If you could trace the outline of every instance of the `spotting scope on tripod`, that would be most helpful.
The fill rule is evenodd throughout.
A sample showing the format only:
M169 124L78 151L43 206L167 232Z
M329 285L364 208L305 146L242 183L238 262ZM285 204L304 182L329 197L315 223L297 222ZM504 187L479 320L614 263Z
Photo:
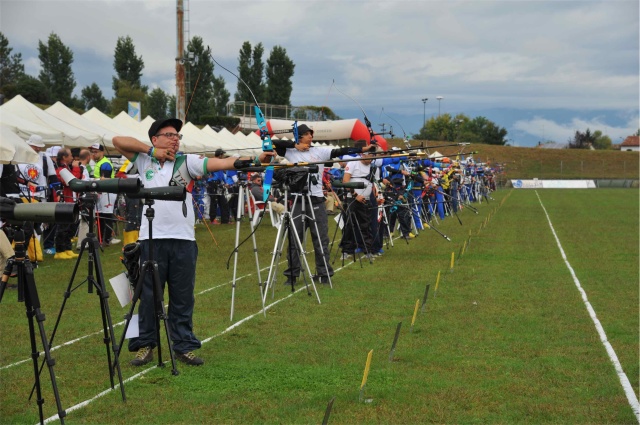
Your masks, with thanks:
M67 412L62 408L54 371L55 360L50 355L50 344L46 336L44 326L45 314L41 311L41 307L31 263L26 251L25 234L22 228L23 223L27 221L34 221L46 223L72 223L76 221L78 216L78 207L74 204L16 204L14 200L7 198L0 198L0 218L6 221L14 227L15 255L8 260L0 282L0 303L2 300L7 282L15 266L17 270L18 288L18 302L24 302L29 325L29 333L35 382L34 387L36 391L40 422L44 425L43 405L45 401L42 396L42 390L38 365L37 356L33 354L38 352L36 337L36 322L42 348L48 368L59 418L62 424Z

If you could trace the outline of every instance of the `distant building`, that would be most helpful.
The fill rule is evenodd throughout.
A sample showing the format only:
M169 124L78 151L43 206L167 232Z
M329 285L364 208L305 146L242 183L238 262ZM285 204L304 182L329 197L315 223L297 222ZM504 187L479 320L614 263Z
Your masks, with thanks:
M629 136L621 143L620 148L623 151L636 151L636 152L640 151L640 136L635 135L637 136Z

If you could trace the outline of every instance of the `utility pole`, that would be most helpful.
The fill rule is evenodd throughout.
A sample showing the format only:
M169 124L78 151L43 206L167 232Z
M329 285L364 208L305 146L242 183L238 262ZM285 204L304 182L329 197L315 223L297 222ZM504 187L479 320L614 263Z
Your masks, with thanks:
M184 122L186 113L186 94L185 81L184 38L184 9L183 0L177 0L177 46L176 67L176 117Z
M426 122L426 103L428 100L428 98L422 98L423 106L423 127L425 126Z

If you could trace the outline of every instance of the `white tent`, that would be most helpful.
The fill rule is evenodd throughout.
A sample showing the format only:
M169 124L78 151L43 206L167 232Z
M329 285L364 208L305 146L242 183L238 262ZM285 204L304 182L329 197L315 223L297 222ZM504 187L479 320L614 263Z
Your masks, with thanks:
M82 117L86 118L102 127L111 131L117 135L134 137L135 138L150 146L151 146L147 133L139 130L135 130L121 125L94 107L82 115Z
M237 148L235 145L225 138L220 135L213 129L207 125L200 130L209 139L213 140L213 144L216 148L221 148L226 151L230 151Z
M106 128L105 128L77 113L60 102L57 102L45 110L47 112L65 122L83 130L97 134L101 136L103 145L104 144L111 149L113 147L112 138L118 134Z
M188 153L191 152L204 153L210 150L215 149L211 143L199 129L190 122L186 122L180 131L184 136L181 142L181 149Z
M55 117L29 102L21 96L18 95L0 107L0 111L5 112L9 112L36 124L56 130L62 133L62 144L68 147L87 147L94 143L101 141L101 136L97 134L82 130Z
M22 138L12 131L10 127L5 125L0 125L0 164L19 163L35 163L39 160L39 156Z
M441 158L443 155L437 151L434 151L433 153L429 155L429 158Z
M7 111L0 109L0 124L8 127L21 138L26 139L33 134L39 135L43 138L43 142L48 145L61 145L63 142L63 135L61 132L46 126L35 123Z

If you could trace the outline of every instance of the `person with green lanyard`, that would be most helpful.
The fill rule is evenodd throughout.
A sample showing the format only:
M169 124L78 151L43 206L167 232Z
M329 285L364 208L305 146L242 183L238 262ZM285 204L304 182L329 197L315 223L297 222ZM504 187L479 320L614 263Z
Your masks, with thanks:
M99 238L102 246L108 246L112 244L116 244L121 242L121 240L113 237L114 215L114 207L116 202L117 194L104 193L100 193L98 202L96 206L96 210L99 218ZM95 163L92 178L100 180L114 178L115 174L114 168L110 160L104 155L104 146L99 143L94 143L89 149Z

